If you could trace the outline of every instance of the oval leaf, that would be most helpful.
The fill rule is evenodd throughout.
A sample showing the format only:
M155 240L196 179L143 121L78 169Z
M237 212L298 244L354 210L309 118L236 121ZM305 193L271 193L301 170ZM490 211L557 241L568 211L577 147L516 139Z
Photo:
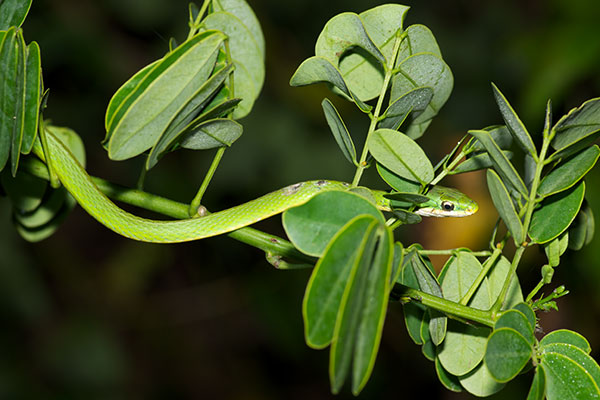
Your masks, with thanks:
M433 166L420 146L410 138L402 133L388 129L379 129L372 132L367 141L367 145L369 150L375 159L396 174L406 179L419 182L424 185L432 181L434 176Z
M544 371L546 383L546 395L548 400L568 400L591 399L596 399L600 398L600 392L597 385L591 375L581 366L576 362L570 358L558 353L551 352L544 354L541 360L540 366Z
M596 98L584 102L580 107L572 109L569 113L560 119L553 128L555 136L551 144L559 152L589 136L597 134L600 129L600 98Z
M358 215L369 214L381 221L385 221L380 211L369 201L358 195L350 192L334 191L328 191L315 196L301 206L290 209L283 213L282 219L284 228L292 243L303 253L319 257L323 254L325 248L334 235L350 220Z
M7 30L11 27L20 27L24 21L28 13L32 3L32 0L3 0L0 4L0 30Z
M433 98L433 89L429 87L424 87L411 90L400 97L390 105L384 113L382 118L378 125L378 128L386 128L396 130L401 126L409 115L415 118L424 111Z
M213 119L211 120L202 122L198 126L191 128L183 139L180 144L183 148L199 150L230 146L240 137L243 131L242 125L230 119Z
M581 206L584 197L585 189L585 182L582 182L574 187L547 198L541 203L541 207L533 214L529 231L529 235L532 240L537 243L545 243L557 237L568 228L571 223L575 218Z
M515 377L523 368L527 363L533 354L533 350L532 346L520 333L513 329L503 327L494 331L489 338L484 359L485 364L491 376L499 382L507 382Z
M544 346L549 345L555 343L560 343L572 345L577 347L584 351L588 355L591 351L591 347L588 341L583 336L576 332L565 329L559 329L551 332L545 335L540 341L540 346Z
M597 145L593 145L561 163L558 167L554 169L542 180L538 189L538 194L544 197L563 191L571 187L581 180L596 163L600 154L600 149Z

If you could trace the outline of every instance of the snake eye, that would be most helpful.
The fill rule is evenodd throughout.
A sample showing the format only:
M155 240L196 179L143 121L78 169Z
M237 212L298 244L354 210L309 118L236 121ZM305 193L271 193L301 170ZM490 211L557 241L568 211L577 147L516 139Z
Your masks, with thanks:
M453 211L454 209L454 205L452 202L448 201L443 201L441 205L442 205L442 209L445 211Z

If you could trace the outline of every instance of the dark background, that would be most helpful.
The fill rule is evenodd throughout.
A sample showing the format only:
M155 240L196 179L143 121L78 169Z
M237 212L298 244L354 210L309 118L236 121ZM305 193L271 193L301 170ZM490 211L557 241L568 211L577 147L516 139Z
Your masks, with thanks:
M331 398L327 374L328 352L309 349L304 342L300 308L308 271L275 271L257 250L224 237L177 245L142 244L120 238L77 208L53 237L34 245L21 240L11 225L8 200L1 198L0 211L0 399L276 399ZM423 23L432 29L455 76L455 92L420 143L435 163L467 131L501 122L488 83L494 81L509 98L532 133L540 133L546 99L552 98L556 117L600 93L600 3L587 0L439 1L405 1L412 6L405 24ZM86 142L89 172L129 186L135 183L142 162L110 162L99 144L104 135L104 111L113 92L138 69L164 54L170 36L183 40L187 32L187 0L35 0L24 28L26 39L40 43L45 84L51 91L46 117L76 130ZM298 64L313 53L314 43L325 22L340 11L360 12L382 3L356 0L300 1L257 0L250 2L262 24L268 46L266 83L251 115L242 120L245 134L226 154L205 199L209 209L225 208L288 184L312 178L351 179L353 173L330 136L319 103L324 96L332 97L322 86L291 88L287 83ZM391 304L379 354L372 378L359 398L414 397L461 399L470 396L448 392L438 382L432 365L406 335L400 305ZM551 288L563 282L572 293L558 302L562 312L541 315L545 332L561 327L577 330L599 349L600 276L597 239L580 253L569 252L562 260ZM480 202L481 212L464 220L429 220L411 230L401 230L403 243L419 242L431 249L458 247L484 248L496 217L481 172L445 181L460 188ZM180 152L166 157L148 176L146 189L181 201L191 200L213 155L208 152ZM536 250L528 251L519 271L525 294L537 283L544 256ZM336 102L358 143L368 123L350 107ZM530 373L513 381L495 399L525 398ZM600 216L599 172L589 174L587 199ZM278 217L260 224L260 228L281 234ZM350 398L347 388L337 399ZM444 259L435 259L438 269ZM374 177L370 170L365 183Z

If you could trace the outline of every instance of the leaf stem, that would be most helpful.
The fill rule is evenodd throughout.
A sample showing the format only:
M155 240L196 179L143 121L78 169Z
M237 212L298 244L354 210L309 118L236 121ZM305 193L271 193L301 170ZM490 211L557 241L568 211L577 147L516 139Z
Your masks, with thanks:
M192 217L197 216L198 210L201 204L202 199L205 192L209 185L220 162L225 151L226 147L220 147L217 151L209 168L198 191L190 204L188 213L189 213L188 217Z
M352 187L357 187L364 171L368 166L367 157L369 153L367 143L370 136L375 130L379 119L383 102L393 74L393 67L394 67L401 43L405 35L400 30L399 29L396 34L392 55L388 61L388 65L384 66L385 70L385 74L382 86L377 103L372 115L370 115L371 120L364 146L361 155L352 183Z
M497 259L501 254L502 252L500 249L496 248L492 254L490 258L485 261L482 269L465 295L460 299L460 304L467 305L472 297L475 293L490 270L495 263Z

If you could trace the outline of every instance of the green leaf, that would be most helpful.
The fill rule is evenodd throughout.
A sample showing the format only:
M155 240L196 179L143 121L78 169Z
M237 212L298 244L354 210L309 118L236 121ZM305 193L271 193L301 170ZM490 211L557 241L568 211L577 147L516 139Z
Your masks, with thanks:
M22 154L28 154L31 150L37 136L39 117L39 109L41 97L42 84L40 50L38 44L32 41L27 47L26 63L25 68L26 73L25 80L24 120L23 135L21 150Z
M20 236L26 240L33 243L43 240L51 236L62 224L70 214L71 211L77 203L71 196L65 192L65 200L63 205L57 212L53 218L47 223L33 228L29 228L21 224L18 220L14 220L16 229Z
M480 397L486 397L498 392L503 388L505 384L496 381L491 375L484 362L481 362L476 368L467 374L459 377L458 378L461 384L465 390L474 395Z
M474 136L483 145L490 156L494 165L494 167L505 183L509 184L524 197L528 196L528 191L523 181L512 164L506 156L501 150L497 143L493 139L488 131L482 130L477 131L469 131L468 133Z
M567 229L576 216L581 206L584 197L585 189L585 182L582 181L574 187L547 198L541 203L541 207L534 212L529 230L529 235L532 240L537 243L545 243L557 237Z
M450 69L442 59L438 55L431 53L418 53L407 58L397 66L398 72L392 79L392 86L390 98L390 104L391 104L408 92L419 87L431 87L434 93L432 98L425 111L413 120L412 123L419 124L429 121L438 113L449 97L453 86L453 77Z
M377 219L367 215L361 215L348 222L335 236L326 249L323 256L317 263L308 282L303 302L303 314L305 330L305 338L308 345L314 348L325 348L334 338L334 332L336 321L342 302L347 301L348 293L344 300L344 295L351 284L352 275L356 274L361 258L364 254L366 245L369 239L368 234L374 230L377 225Z
M222 119L218 118L202 122L190 130L181 141L181 147L196 150L200 150L230 146L240 137L243 131L242 125L230 119Z
M47 188L47 181L35 177L24 172L19 172L13 177L5 170L0 176L0 182L4 190L8 196L15 212L23 214L29 213L35 211L41 204L42 199Z
M249 31L261 54L264 60L265 48L265 43L263 33L259 21L250 6L243 0L213 0L211 3L214 11L224 11L234 15L244 24L245 28Z
M201 123L202 128L195 126L189 127L188 124L198 125L195 118L205 106L210 99L219 89L224 81L232 71L232 65L227 65L211 76L197 91L192 98L179 112L171 121L165 130L151 150L146 163L146 170L151 169L166 152L170 150L187 130L186 138L189 142L190 136L211 137L217 134L217 144L214 144L214 139L211 147L199 147L202 148L208 148L221 147L225 145L229 146L242 134L242 127L233 121L226 123L221 120L217 123L208 124L209 129L206 122ZM214 133L216 129L227 132ZM223 137L227 139L223 141L218 139ZM194 143L199 140L191 140Z
M371 106L361 101L348 87L341 73L330 61L323 57L313 56L302 62L290 80L290 86L303 86L323 82L330 84L341 92L348 99L355 102L358 107L364 112L367 113L371 110Z
M491 305L496 301L500 294L511 268L511 262L506 257L501 256L496 262L488 276L490 303ZM517 275L513 274L506 299L501 309L505 309L510 308L524 301L522 292Z
M546 395L548 400L566 400L593 399L600 398L600 393L598 386L593 377L587 369L577 361L561 353L555 352L544 352L541 358L540 367L544 370L546 381ZM586 354L581 351L581 354Z
M250 111L263 86L265 74L264 55L264 46L261 52L261 49L253 32L236 16L228 12L219 11L209 14L202 22L206 29L219 31L227 35L228 46L235 68L233 73L234 85L234 96L243 99L233 113L234 119L240 119L247 115Z
M600 367L593 358L579 347L565 343L552 343L548 344L544 344L541 348L543 358L545 354L551 353L555 353L563 355L569 358L585 369L588 374L592 377L597 387L600 386Z
M361 49L355 47L350 49L338 58L339 68L350 88L361 100L367 101L376 97L380 94L383 83L384 73L382 65L373 56ZM402 30L402 26L408 7L396 4L385 4L365 11L359 14L360 19L370 39L388 60L392 55L397 32Z
M370 216L361 216L365 221L369 221L369 225L358 223L355 228L349 223L348 230L359 229L362 233L362 240L355 243L357 252L341 298L333 332L329 368L331 387L334 394L339 392L348 374L353 357L358 336L359 327L361 323L361 312L365 302L365 296L369 281L368 277L370 266L376 247L378 226L381 226L379 221ZM382 281L384 286L389 278L388 274ZM353 390L355 387L356 382L353 382Z
M403 178L397 175L384 166L376 162L376 169L380 176L390 187L399 192L412 193L418 193L421 188L420 184Z
M488 186L493 203L503 221L504 221L510 232L516 245L519 246L524 239L523 230L523 226L513 202L506 188L498 175L492 170L487 170L486 176Z
M315 56L323 57L339 68L345 79L349 78L349 85L352 91L358 90L357 95L361 100L366 101L376 96L381 90L377 90L375 94L365 93L364 86L357 83L356 76L352 74L353 70L360 66L364 67L366 63L371 64L371 68L367 69L367 75L362 78L377 89L377 83L383 80L377 78L376 70L383 70L386 63L385 57L368 35L360 17L354 13L346 12L335 16L328 21L319 36L315 46ZM357 54L361 56L342 63L339 61L353 54ZM401 19L400 24L396 29L401 28ZM381 82L378 87L381 88Z
M433 180L434 174L433 167L426 155L419 145L407 136L399 132L388 129L377 129L367 138L367 145L369 150L375 159L396 174L408 180L418 181L423 185L427 184Z
M351 164L355 165L357 164L355 147L350 135L341 117L333 104L326 97L321 103L327 122L336 141L340 149L345 157Z
M393 251L393 234L389 228L382 224L377 229L377 242L375 254L365 260L370 264L364 265L369 269L361 306L356 310L348 310L352 312L359 312L360 316L354 353L353 364L353 375L352 391L356 396L364 388L371 374L379 347L387 308L390 289L389 284L392 269Z
M462 387L460 384L460 382L456 376L452 375L445 370L442 365L438 358L435 358L435 367L438 378L444 387L454 392L462 392Z
M491 376L499 382L507 382L513 379L523 368L532 356L533 352L532 345L516 330L505 327L493 331L488 340L484 361L487 368Z
M405 37L400 46L396 63L397 65L407 58L418 53L431 53L436 55L441 58L442 57L440 49L434 36L430 29L427 26L419 24L415 24L409 26L405 31Z
M492 139L500 149L507 150L511 148L513 139L508 129L505 125L497 125L484 128L481 130L489 132ZM482 143L474 137L468 142L466 147L472 152L482 152L487 150Z
M490 332L490 328L467 325L453 320L449 320L445 339L438 349L438 357L443 367L451 374L460 377L474 370L484 357L487 338Z
M589 244L593 238L595 230L595 219L592 210L589 206L588 202L584 199L583 203L575 219L569 228L568 233L568 247L573 250L580 250L585 245Z
M553 128L555 136L551 143L554 148L558 151L564 150L569 146L591 135L596 135L600 130L600 98L596 98L584 102L580 107L572 109L569 113L563 116L556 124Z
M21 151L25 124L25 107L26 63L26 45L21 30L16 35L17 66L16 73L15 97L16 101L13 107L11 115L13 119L12 132L11 161L11 171L13 176L16 174ZM34 110L37 112L37 108Z
M397 219L404 224L416 224L421 222L423 218L419 215L399 208L393 208L395 207L392 202L392 211Z
M522 302L513 306L512 308L521 312L526 317L529 324L532 330L535 330L536 322L536 316L534 312L530 306L526 303Z
M18 53L17 37L15 28L10 28L5 34L0 44L0 76L2 76L0 83L0 92L2 95L0 101L0 171L2 171L9 157L11 150L15 128L18 124L15 106L18 102L18 81L17 79L19 51Z
M107 136L109 157L114 160L121 160L133 157L152 147L160 137L173 119L195 95L199 86L208 78L213 69L219 49L225 39L224 34L214 31L206 31L196 35L168 54L148 72L114 113Z
M525 153L528 153L535 158L537 158L537 152L532 139L526 128L508 101L493 82L492 85L495 99L506 125L511 133Z
M395 192L391 192L393 193L388 193L384 194L384 197L391 200L413 204L417 205L428 202L430 198L424 195L413 193Z
M395 283L399 279L401 272L404 259L404 251L403 246L401 242L395 242L393 250L394 254L393 255L392 268L390 280L390 290L392 289Z
M420 288L423 292L431 294L438 297L443 298L442 290L435 276L418 254L411 257L411 266L417 279ZM430 311L429 327L429 331L432 342L437 346L443 341L446 334L447 324L447 317L440 313Z
M284 211L282 219L284 228L293 245L304 253L318 257L322 255L328 243L332 238L346 223L357 215L368 214L382 222L386 221L380 211L369 201L358 195L350 192L334 191L327 191L315 196L303 205Z
M157 60L142 68L136 73L118 89L112 97L108 104L105 116L105 127L107 134L111 131L115 122L115 113L119 110L126 100L128 100L138 86L144 79L162 60ZM108 134L104 141L105 142L109 139Z
M24 21L28 13L32 3L32 0L4 0L0 2L0 30L7 30L11 27L20 27Z
M571 187L581 180L593 167L596 163L600 154L600 149L597 145L593 145L568 159L562 162L547 175L542 180L538 189L538 195L545 197L558 193Z
M535 374L526 400L544 400L545 396L545 377L544 373L543 368L536 368Z
M532 346L536 340L534 334L534 327L530 323L528 317L520 311L515 309L510 309L503 313L494 325L494 330L498 330L502 328L509 328L517 332Z
M475 171L487 168L491 168L494 164L488 153L481 153L470 157L466 159L455 167L449 174L457 174ZM509 151L502 151L508 160L512 159L513 153Z
M432 88L428 87L424 87L420 88L416 88L407 92L391 104L389 106L383 114L377 128L386 128L396 130L402 125L410 114L414 118L426 109L427 105L431 102L434 93Z
M588 341L583 336L576 332L565 329L560 329L551 332L545 335L540 341L540 346L544 347L545 346L555 343L560 343L567 344L575 346L579 348L587 354L591 353L591 347Z

